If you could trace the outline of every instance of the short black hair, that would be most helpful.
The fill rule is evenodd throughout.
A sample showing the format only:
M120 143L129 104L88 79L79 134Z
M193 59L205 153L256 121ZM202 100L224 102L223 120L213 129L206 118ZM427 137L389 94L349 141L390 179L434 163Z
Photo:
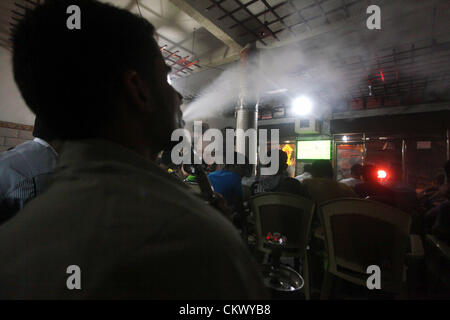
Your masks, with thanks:
M156 58L159 50L154 38L154 27L147 21L123 9L94 0L48 0L43 4L29 11L19 23L13 35L13 67L15 80L27 106L65 139L74 139L96 137L99 129L109 122L114 113L117 98L122 88L121 75L128 70L135 70L148 80L152 72L152 59ZM81 29L68 30L67 20L72 14L66 12L69 5L77 5L80 9Z
M364 181L369 182L378 182L377 177L377 169L374 165L370 164L366 164L368 165L364 165L363 170L363 175Z
M357 163L353 165L352 164L351 170L351 174L354 175L360 176L362 173L363 166L361 164Z
M313 162L312 167L312 176L315 178L327 178L332 179L333 177L333 170L331 162L328 160L317 160Z
M224 169L227 170L231 170L236 167L249 166L250 164L248 157L241 153L234 151L233 154L233 163L227 163L226 160L226 156L224 153L223 162L225 164ZM243 161L240 159L243 159L244 163L238 163L238 161Z
M303 171L308 173L312 173L312 165L310 164L305 164L303 168Z

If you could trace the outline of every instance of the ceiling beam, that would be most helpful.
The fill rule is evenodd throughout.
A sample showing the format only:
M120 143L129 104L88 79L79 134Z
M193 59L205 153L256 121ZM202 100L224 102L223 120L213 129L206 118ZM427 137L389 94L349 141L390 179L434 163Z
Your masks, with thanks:
M169 1L182 11L188 15L195 20L218 39L222 41L224 44L230 48L232 52L236 54L237 58L242 48L239 44L223 31L215 24L211 20L207 18L196 9L189 4L187 0L171 0Z

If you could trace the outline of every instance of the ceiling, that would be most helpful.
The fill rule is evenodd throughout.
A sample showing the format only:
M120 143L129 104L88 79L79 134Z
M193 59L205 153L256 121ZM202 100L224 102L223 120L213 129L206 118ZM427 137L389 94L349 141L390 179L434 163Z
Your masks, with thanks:
M213 83L235 61L239 59L239 52L246 44L254 42L262 53L271 52L260 62L270 71L269 76L283 70L283 77L278 79L274 75L274 86L266 90L287 89L290 96L304 90L329 107L357 109L394 105L414 104L450 100L450 3L445 0L263 0L103 0L141 15L155 26L161 51L167 62L173 69L172 77L183 94L190 99L200 99L205 87ZM25 9L37 4L39 0L1 0L0 5L0 45L10 49L10 29L19 20ZM382 21L382 30L368 30L366 26L367 15L366 10L369 4L377 4L381 7ZM268 105L274 103L272 98L266 100Z
M333 109L359 109L450 101L450 2L437 0L424 1L418 0L387 0L383 1L343 0L185 0L216 24L241 46L255 41L263 56L268 56L265 52L271 52L270 59L262 59L262 69L270 70L267 75L275 85L260 93L264 97L265 93L279 89L288 90L278 97L268 96L261 100L260 109L269 108L285 102L300 93L306 93L321 104ZM185 95L195 100L201 98L203 93L201 89L211 82L211 71L203 71L205 77L195 75L180 82ZM382 30L369 30L366 26L367 15L366 10L370 4L377 4L381 9ZM276 77L277 69L283 70L283 77ZM188 83L190 78L198 83ZM222 71L216 71L218 78ZM271 64L277 67L267 67Z
M100 0L103 2L111 3L119 7L124 8L144 17L154 25L156 30L156 37L167 63L172 66L173 71L172 75L174 78L183 77L201 69L200 61L207 60L208 56L218 50L226 50L226 45L220 40L213 35L194 19L167 0ZM38 4L43 2L43 0L0 0L0 45L9 49L11 48L10 38L12 29L23 16L27 8L32 8Z
M195 7L207 17L214 21L241 45L256 41L265 46L274 42L279 42L290 37L300 35L324 24L329 25L342 20L350 18L357 14L358 10L367 1L361 0L292 0L288 1L278 0L187 0L191 5Z

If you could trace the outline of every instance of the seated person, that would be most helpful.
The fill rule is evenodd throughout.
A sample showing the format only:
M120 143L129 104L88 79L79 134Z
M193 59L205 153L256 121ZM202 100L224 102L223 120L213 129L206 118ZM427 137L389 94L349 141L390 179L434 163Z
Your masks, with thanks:
M249 175L249 168L248 164L238 164L237 161L238 154L235 152L234 159L234 164L227 164L220 170L209 173L208 177L214 189L214 191L222 195L227 202L229 206L233 207L237 212L242 210L243 201L242 178ZM244 162L248 163L247 158Z
M432 185L424 190L420 193L420 197L428 197L432 195L441 189L441 188L445 183L445 174L441 173L437 175L433 178Z
M300 182L297 180L288 176L288 172L287 171L288 165L287 163L288 157L287 153L281 150L278 150L279 161L279 165L277 173L273 175L264 176L260 176L255 183L256 187L255 193L268 192L277 192L290 193L298 195L300 191Z
M308 179L305 179L301 185L300 195L304 197L312 200L317 204L330 200L339 198L356 197L356 195L352 189L346 185L338 182L334 180L334 173L330 160L318 160L312 163L312 178ZM312 256L310 261L312 273L312 283L316 286L320 287L320 283L323 277L322 276L324 262L323 257L325 256L324 243L320 240L314 237L310 243ZM323 235L323 230L318 215L314 214L311 224L312 234L319 234Z
M355 185L362 182L361 178L363 166L362 165L357 163L357 164L352 165L351 170L351 177L340 180L339 182L345 184L350 187L354 189Z
M155 29L148 21L126 10L96 0L79 0L75 2L82 12L82 30L71 30L66 27L67 9L74 0L49 0L26 13L19 23L13 37L13 60L14 78L27 105L65 140L49 187L38 197L30 201L21 212L0 227L0 299L228 299L266 299L267 295L258 268L236 229L214 208L196 196L180 181L171 177L155 163L157 153L172 146L171 136L175 129L182 129L181 96L167 81L168 69L153 34ZM69 271L76 265L79 272Z
M415 190L403 182L401 172L402 174L402 170L401 166L391 166L389 181L384 185L393 191L395 198L395 202L397 207L406 212L414 216L417 216L419 212L418 213L419 204L417 195Z
M363 171L363 178L364 182L356 185L354 189L357 195L361 198L365 198L376 201L382 202L392 206L396 206L395 196L394 192L387 187L379 183L377 174L377 170L375 166L369 164L364 166Z
M229 215L235 226L240 230L246 229L247 221L247 215L244 206L244 195L242 181L242 177L247 177L251 175L251 167L248 163L248 160L245 156L245 163L241 164L237 163L238 153L234 152L234 164L226 164L219 170L210 173L208 177L215 192L220 194L225 200L227 205L231 210L231 215ZM228 211L225 208L224 211Z
M61 143L56 137L54 132L47 127L39 117L36 117L33 133L34 139L23 143L7 151L0 154L0 224L7 220L24 207L27 202L40 194L44 191L55 168L58 156L57 150L59 149Z
M447 200L429 211L425 216L424 219L426 226L427 231L433 234L437 237L450 243L450 192L446 193ZM447 161L445 165L446 177L447 175L447 181L450 181L450 161Z
M318 204L330 200L345 197L356 197L356 195L351 188L346 185L336 181L333 179L334 175L332 166L330 160L317 160L312 165L312 178L304 180L301 186L301 195L311 199Z
M447 185L445 182L445 174L440 174L435 178L431 187L425 190L422 195L422 200L426 208L431 208L437 206L442 203L447 201L447 196L446 196L448 189Z

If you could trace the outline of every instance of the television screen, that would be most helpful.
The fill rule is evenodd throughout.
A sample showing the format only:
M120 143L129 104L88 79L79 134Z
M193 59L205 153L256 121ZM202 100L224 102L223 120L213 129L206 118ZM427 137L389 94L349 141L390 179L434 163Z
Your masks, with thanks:
M331 140L315 140L311 141L297 141L297 159L301 160L304 159L311 159L309 160L318 159L331 159Z

